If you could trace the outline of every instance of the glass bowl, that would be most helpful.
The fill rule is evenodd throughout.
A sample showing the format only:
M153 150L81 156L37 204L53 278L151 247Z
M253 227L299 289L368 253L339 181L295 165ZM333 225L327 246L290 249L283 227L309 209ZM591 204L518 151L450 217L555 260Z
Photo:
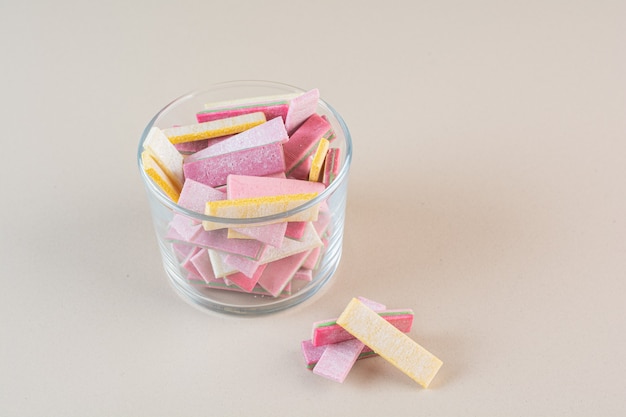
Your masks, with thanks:
M328 120L335 134L330 146L339 149L340 161L338 172L334 180L314 198L290 210L268 216L242 219L208 216L185 208L172 201L166 194L144 171L141 155L144 143L152 127L164 129L179 125L197 124L196 114L204 109L204 104L246 98L305 93L303 89L281 83L266 81L231 81L212 85L202 91L195 91L177 98L158 112L147 125L139 141L137 156L139 171L145 187L164 269L174 290L185 299L203 308L219 312L240 315L259 315L279 311L296 305L312 296L331 280L340 262L343 238L349 168L352 156L352 146L350 133L340 114L322 99L318 100L316 112ZM204 280L196 273L190 259L194 253L205 258L206 245L197 243L199 239L193 239L193 243L172 239L172 220L185 219L192 223L212 222L251 227L282 220L315 207L320 207L320 219L324 219L323 227L316 223L314 229L323 245L311 250L304 263L279 295L274 296L258 285L250 292L244 291L229 280ZM257 261L264 262L262 257ZM290 243L298 243L286 239ZM265 270L273 270L267 266Z

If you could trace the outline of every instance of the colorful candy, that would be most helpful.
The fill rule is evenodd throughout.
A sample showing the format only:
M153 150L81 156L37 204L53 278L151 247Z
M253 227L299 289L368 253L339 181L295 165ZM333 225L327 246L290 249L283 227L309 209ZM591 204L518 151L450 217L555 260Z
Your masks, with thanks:
M172 127L162 130L172 144L215 138L239 133L266 122L265 114L261 112L257 112L208 122L190 125Z
M321 138L329 135L331 128L330 123L324 118L314 113L290 136L289 141L284 144L285 162L286 164L285 171L288 176L299 179L308 179L312 156Z
M352 334L342 327L336 320L318 322L314 323L314 329L312 337L312 341L313 345L318 346L341 342L356 338ZM385 310L377 313L380 317L394 327L403 332L408 332L412 328L414 313L410 310Z
M426 389L442 365L442 361L433 355L406 335L411 329L413 313L409 310L387 310L384 305L360 297L352 299L344 311L337 319L314 323L313 339L301 342L301 347L307 368L311 369L316 374L338 382L343 382L355 362L360 359L379 355L401 370ZM398 316L410 315L410 319L399 326L389 318ZM319 335L319 329L329 329L321 339ZM318 333L318 340L314 339Z
M146 150L155 161L179 191L182 189L184 180L183 173L183 157L163 133L160 129L153 127L152 126L142 147Z
M159 188L161 188L166 195L175 202L178 201L180 194L180 190L167 175L151 155L149 151L142 151L141 157L143 168L148 176L152 179Z
M443 362L389 323L380 316L357 299L353 299L337 320L337 323L356 338L362 342L425 388L426 389L439 370Z
M318 146L313 156L309 173L309 181L315 182L319 181L320 173L326 157L329 146L329 141L325 138L321 138L318 144Z
M365 344L356 339L350 339L344 341L327 345L325 349L320 356L313 370L315 374L334 380L340 383L344 381L355 362L360 358L362 353L366 348ZM369 306L374 311L382 311L386 309L385 305L360 297L363 303ZM368 347L366 351L372 351Z

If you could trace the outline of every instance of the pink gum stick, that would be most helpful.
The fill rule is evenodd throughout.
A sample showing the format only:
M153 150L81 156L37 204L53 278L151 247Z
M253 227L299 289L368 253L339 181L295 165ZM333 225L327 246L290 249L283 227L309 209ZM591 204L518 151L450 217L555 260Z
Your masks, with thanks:
M197 271L207 283L209 283L217 279L214 274L209 256L207 250L202 250L194 254L190 259ZM241 273L232 274L228 276L228 280L246 292L252 291L265 268L265 265L261 265L252 277L247 277Z
M338 147L329 149L325 159L323 172L322 179L322 183L327 187L336 177L338 175L340 163L340 151Z
M306 340L301 342L301 348L305 362L307 368L312 369L318 362L322 355L329 345L317 346L313 346L311 340ZM369 347L365 346L359 355L358 359L362 359L377 356Z
M280 178L246 176L240 175L229 175L227 181L227 193L228 199L271 196L289 194L293 194L314 192L321 193L325 188L324 184L314 183L308 181ZM281 247L285 235L287 224L277 224L257 227L237 228L233 230L254 238L275 247Z
M317 364L313 369L313 373L338 382L343 382L364 348L364 344L356 339L352 339L346 341L330 345L326 349L322 354Z
M185 162L193 162L198 160L240 151L252 148L271 144L287 142L289 138L283 122L281 118L275 118L238 134L233 135L227 139L219 142L189 156Z
M291 134L306 120L313 114L315 113L320 96L318 89L312 89L294 98L290 102L285 121L287 131Z
M313 368L320 361L320 367L315 373L342 383L349 371L356 360L367 357L375 356L375 353L368 347L353 339L331 345L315 346L314 347L311 340L303 341L301 345L303 354L308 368ZM382 311L386 309L385 305L361 296L357 298L374 311Z
M347 340L354 339L354 337L339 325L337 324L335 319L324 321L314 323L312 342L314 346L320 346L334 343L338 343ZM411 310L387 310L379 312L380 316L402 332L408 333L412 326L414 314Z
M199 246L221 251L228 253L243 256L255 260L260 259L268 247L257 240L249 240L229 239L227 236L228 232L227 229L218 229L220 230L208 231L195 235L191 242Z
M202 159L184 164L183 169L186 178L214 187L226 184L228 175L233 174L238 174L260 176L282 172L285 170L285 163L283 149L281 143L276 143L257 147L239 151Z
M287 175L305 160L310 160L318 142L331 128L330 124L327 120L316 114L313 114L297 129L283 146L285 154L286 169ZM299 179L308 179L308 170L306 176Z
M262 112L266 115L266 120L270 120L279 117L285 122L289 108L288 104L280 103L282 104L268 105L260 105L236 108L229 109L211 110L201 111L196 114L197 121L200 123L225 118L237 116L250 113Z
M207 201L216 201L226 199L226 194L222 191L218 190L205 184L190 179L186 179L182 188L178 202L178 205L201 214L204 214Z
M298 270L309 252L302 252L279 260L274 261L268 264L258 281L259 285L275 297L279 295Z

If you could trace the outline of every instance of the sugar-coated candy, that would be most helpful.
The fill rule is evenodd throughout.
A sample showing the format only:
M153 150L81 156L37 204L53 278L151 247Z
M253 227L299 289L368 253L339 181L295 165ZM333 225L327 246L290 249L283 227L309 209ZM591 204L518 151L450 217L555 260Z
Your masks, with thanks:
M277 248L265 245L265 249L261 257L255 260L248 257L232 255L221 251L209 250L216 276L220 278L236 272L245 270L247 273L262 264L270 263L301 252L307 252L324 244L312 225L307 221L307 227L301 240L286 239L281 247Z
M224 192L202 183L200 183L191 179L187 179L184 184L179 197L178 204L183 207L202 214L205 209L207 201L213 201L225 199L226 195Z
M314 369L325 350L332 345L314 346L310 340L305 340L301 342L301 348L302 352L305 362L305 366L309 369ZM371 358L377 356L369 347L365 346L361 351L357 359Z
M262 176L282 172L284 172L285 163L283 150L280 143L274 143L266 145L254 147L245 149L235 152L226 153L185 163L183 167L185 177L208 185L214 187L225 185L227 180L228 175L236 174Z
M317 89L312 89L303 94L292 99L289 106L285 122L287 130L291 134L306 120L312 115L314 114L320 97L319 90Z
M210 145L206 148L191 155L186 159L187 163L203 159L240 151L252 148L271 144L288 142L289 138L283 122L281 118L276 118L232 136L217 143Z
M366 348L365 344L357 339L351 339L327 345L325 350L321 354L313 371L316 374L341 383L344 381L356 360L360 358L362 353ZM367 299L363 297L358 297L362 302L374 311L382 311L386 309L386 306L372 300ZM367 351L372 350L367 347Z
M386 321L378 314L355 298L349 304L337 320L338 324L351 334L410 377L426 389L441 367L443 362L399 330Z
M154 160L175 186L178 190L182 189L184 179L183 176L183 157L158 127L152 127L148 133L143 145L144 150L147 151Z
M319 193L310 193L290 194L273 196L245 198L229 200L211 201L206 204L205 215L210 216L234 219L248 219L269 216L285 212L304 204L316 197ZM315 205L309 210L305 210L292 215L287 218L274 221L270 219L267 224L274 222L285 221L313 221L317 219L319 206ZM215 230L220 228L237 227L238 223L224 223L206 220L202 224L206 230Z
M266 122L265 114L261 112L257 112L233 117L196 124L172 127L162 131L173 144L214 138L239 133Z
M356 361L363 350L364 344L356 339L352 339L346 341L334 344L328 346L322 354L317 364L312 371L316 374L340 382L344 381L353 365Z
M154 159L148 151L142 151L141 157L143 168L146 173L155 183L169 198L175 202L178 201L180 194L180 189L177 187Z
M266 120L270 120L276 117L281 117L285 122L289 106L289 101L288 97L269 97L264 99L260 98L253 102L247 101L240 101L213 103L205 105L206 109L197 113L196 118L199 123L210 121L252 113L261 112L265 114Z
M285 156L286 170L286 174L294 178L303 179L308 179L309 170L313 153L320 139L329 133L331 128L330 124L327 120L316 114L312 114L290 137L289 140L283 146Z
M227 182L227 199L234 199L250 197L261 197L305 193L321 193L325 188L324 184L295 179L264 177L259 177L240 175L230 175Z
M354 336L337 323L336 319L314 322L312 338L312 343L316 346L318 346L340 342L354 338ZM393 326L403 332L409 332L412 326L414 314L412 310L385 310L377 313L384 320L388 322Z
M325 159L323 167L322 182L326 187L335 179L338 174L340 165L340 152L339 148L330 148L327 153Z
M305 251L297 253L276 261L269 263L261 275L258 281L259 285L275 297L279 295L290 281L298 270L309 253Z
M329 146L329 141L325 138L321 138L319 142L316 150L311 161L311 165L309 173L309 181L315 182L319 181L320 175L321 170L326 157Z
M411 329L399 329L383 317L387 306L362 297L358 297L351 300L347 307L336 320L315 323L314 328L322 325L334 326L338 325L353 338L345 340L342 338L331 340L329 344L318 345L312 340L302 341L301 347L307 368L313 369L313 373L338 382L343 382L356 360L366 357L381 356L413 379L425 388L429 385L443 364L442 361L414 341L406 333Z
M288 106L293 99L302 95L301 93L285 93L287 94L270 95L266 96L248 97L236 99L213 102L204 103L204 110L199 111L198 114L203 114L240 109L248 109L258 107L269 107L275 105L286 105Z

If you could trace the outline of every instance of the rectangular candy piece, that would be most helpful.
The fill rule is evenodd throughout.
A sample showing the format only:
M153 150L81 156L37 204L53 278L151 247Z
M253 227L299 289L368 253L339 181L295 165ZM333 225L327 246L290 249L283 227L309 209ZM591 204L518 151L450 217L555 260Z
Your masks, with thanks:
M282 213L295 208L309 201L317 196L317 193L303 193L299 194L291 194L275 196L246 198L230 200L212 201L206 203L205 215L211 216L235 219L249 219ZM318 214L317 205L310 210L305 210L283 219L275 221L268 221L266 224L276 223L282 221L313 221L317 219ZM210 221L203 221L203 227L207 230L214 230L227 227L237 227L242 225L234 223L222 223Z
M319 141L331 128L330 123L319 115L313 114L290 136L289 141L283 145L285 155L286 169L287 176L300 164L308 158L310 163L311 155ZM308 169L306 169L306 175L301 177L294 177L300 179L308 179Z
M322 184L317 184L302 180L268 176L261 177L255 176L233 174L229 176L227 183L227 197L231 199L251 197L257 197L316 192L322 192L326 187Z
M237 273L229 275L226 279L231 283L237 286L246 292L253 292L254 288L258 288L257 283L267 266L268 265L260 265L255 272L251 277L246 276L242 273Z
M316 231L319 236L323 236L324 234L329 228L331 221L331 216L328 212L320 210L318 215L318 219L312 223Z
M320 193L326 188L322 183L312 183L308 181L293 179L265 177L260 177L241 175L229 175L227 182L227 199L234 199L252 197L260 197L304 193Z
M215 276L213 272L207 250L199 247L199 250L195 251L189 260L193 265L196 270L197 274L201 276L204 281L208 283L211 279L215 279Z
M227 182L227 195L229 199L271 196L289 194L315 192L321 193L326 187L321 184L316 184L301 180L281 178L245 176L241 175L229 175ZM286 232L286 228L281 228L279 232L266 230L267 234L264 234L263 227L253 231L255 237L273 246L280 246L284 237ZM268 239L274 240L276 244L269 243ZM276 233L273 237L270 233ZM259 236L263 235L263 239Z
M320 179L320 175L322 167L324 163L325 159L329 146L329 141L325 138L321 138L319 142L318 146L313 156L311 163L311 167L309 172L309 176L308 180L314 182L318 182Z
M301 267L294 275L293 280L297 280L307 282L311 282L313 277L312 276L312 270Z
M302 265L302 269L303 268L310 270L314 270L317 265L318 261L320 258L321 251L322 247L317 247L319 248L312 249Z
M264 104L255 104L231 108L225 108L201 111L196 114L197 121L200 123L205 122L257 112L261 112L265 114L266 120L270 120L279 116L285 122L289 106L285 101L284 103Z
M322 242L311 223L306 221L307 227L301 240L286 239L281 247L277 248L269 246L265 246L266 250L257 262L248 259L249 265L252 269L260 265L275 261L295 254L313 249L322 245ZM222 252L211 250L209 251L216 276L221 278L233 273L241 271L240 269L232 267L226 263L226 259L230 261L231 256ZM242 262L246 259L240 257L239 261ZM239 268L244 269L240 263Z
M359 340L425 388L426 389L439 370L443 362L396 328L375 312L357 299L352 300L337 320L338 324Z
M197 287L207 288L231 291L235 292L246 293L265 296L270 295L264 289L257 285L250 291L246 291L235 285L231 284L224 279L218 278L211 280L207 283L200 277L193 274L188 274L187 278L190 284ZM287 287L284 292L279 295L279 297L289 296L291 291Z
M173 145L181 155L189 155L197 152L204 149L209 145L209 141L218 140L222 138L217 138L215 139L207 139L189 142L184 142ZM224 137L225 138L228 136Z
M262 226L252 227L245 227L229 228L228 235L229 238L249 239L255 239L274 247L280 247L284 241L286 229L288 223L282 222L284 223L279 223Z
M227 139L211 144L206 148L187 157L185 162L188 163L204 159L266 145L287 142L289 138L283 122L281 118L275 118L238 134L231 136Z
M258 269L261 264L260 260L255 260L248 258L236 255L228 254L220 254L220 258L225 265L238 271L249 277L252 277Z
M316 374L341 383L344 381L350 370L358 358L364 347L363 343L356 339L353 339L334 344L328 345L326 349L321 356L313 371Z
M387 309L386 305L383 304L376 301L371 300L361 296L359 296L356 298L368 307L376 312L381 312Z
M258 241L250 240L253 244L251 245L245 245L233 244L232 240L226 238L225 233L218 231L207 232L200 226L198 232L191 237L182 235L173 227L168 230L165 238L178 248L187 247L197 247L210 250L219 251L224 254L231 253L238 256L245 257L248 253L252 263L256 259L260 258L264 253L267 247ZM222 238L216 240L212 234L222 234ZM190 228L191 232L195 231ZM189 235L192 233L186 233Z
M331 143L336 139L336 135L334 130L331 124L331 127L328 132L324 135L325 138L329 140L330 144ZM322 115L322 118L328 121L328 117L326 115Z
M200 279L202 279L199 272L191 261L191 259L202 249L198 248L194 248L181 263L181 266L190 273L194 275L196 277L200 277Z
M301 239L305 231L307 226L307 222L289 222L286 229L285 233L285 237L297 240Z
M158 127L153 126L150 130L142 146L150 155L172 182L179 191L182 188L184 179L183 174L183 157L179 152Z
M283 148L279 142L267 145L255 147L234 152L219 155L190 162L183 165L184 174L186 179L191 179L208 185L214 187L218 187L225 184L229 174L236 174L260 176L284 172L285 168L285 164Z
M275 297L279 295L298 270L309 252L304 251L291 256L268 263L266 267L258 281L259 285Z
M261 112L257 112L234 117L201 123L173 127L162 130L165 135L172 144L208 139L239 133L266 122L265 114Z
M196 220L180 214L175 214L172 220L169 224L170 229L169 229L166 237L170 237L174 240L183 241L190 241L195 236L199 233L204 231L200 223L196 221ZM174 231L178 234L171 234L170 231Z
M178 202L178 205L193 211L203 214L206 206L206 201L211 201L222 200L226 198L226 194L222 191L216 189L212 187L190 179L187 179L184 183Z
M208 249L216 250L227 253L244 256L253 260L259 259L264 255L268 248L267 246L256 240L242 240L228 239L226 229L207 231L201 228L199 232L191 237L186 242L193 245Z
M236 99L212 102L206 103L203 108L207 111L211 111L223 109L230 109L234 108L254 106L289 103L293 99L302 93L286 93L284 94L249 97Z
M329 345L318 346L314 346L310 340L306 340L301 342L301 347L304 359L305 359L305 364L308 369L312 369L315 367L323 353ZM369 347L365 346L359 355L358 359L363 359L377 356Z
M362 342L357 339L351 339L345 341L328 345L320 357L313 371L314 373L332 380L342 383L358 358L366 347ZM382 311L387 308L385 305L363 297L357 297L363 304L375 311Z
M212 266L209 255L207 250L200 250L191 257L191 261L202 278L208 283L216 279ZM249 292L253 290L265 268L265 265L261 265L252 277L248 277L240 273L232 274L227 277L229 281L243 290Z
M176 203L178 201L180 193L180 189L172 182L164 171L160 167L156 161L152 157L148 151L143 151L141 154L141 158L144 171L169 198Z
M328 320L314 323L313 330L312 341L315 346L336 343L355 338L355 337L339 325L336 320ZM388 322L394 327L398 328L402 332L409 332L412 326L414 314L412 310L389 310L378 312L382 319Z
M315 113L320 96L318 89L312 89L292 99L290 102L285 122L287 129L290 134L294 132L302 123Z
M324 184L314 185L306 181L282 178L270 177L259 177L239 175L229 175L227 182L227 195L229 199L234 199L252 197L259 197L311 192L322 192L325 188ZM245 228L234 228L234 230L262 241L275 247L281 246L286 232L287 224L275 225Z
M324 163L323 168L322 183L327 186L335 179L338 174L340 165L340 148L330 148L327 153Z

